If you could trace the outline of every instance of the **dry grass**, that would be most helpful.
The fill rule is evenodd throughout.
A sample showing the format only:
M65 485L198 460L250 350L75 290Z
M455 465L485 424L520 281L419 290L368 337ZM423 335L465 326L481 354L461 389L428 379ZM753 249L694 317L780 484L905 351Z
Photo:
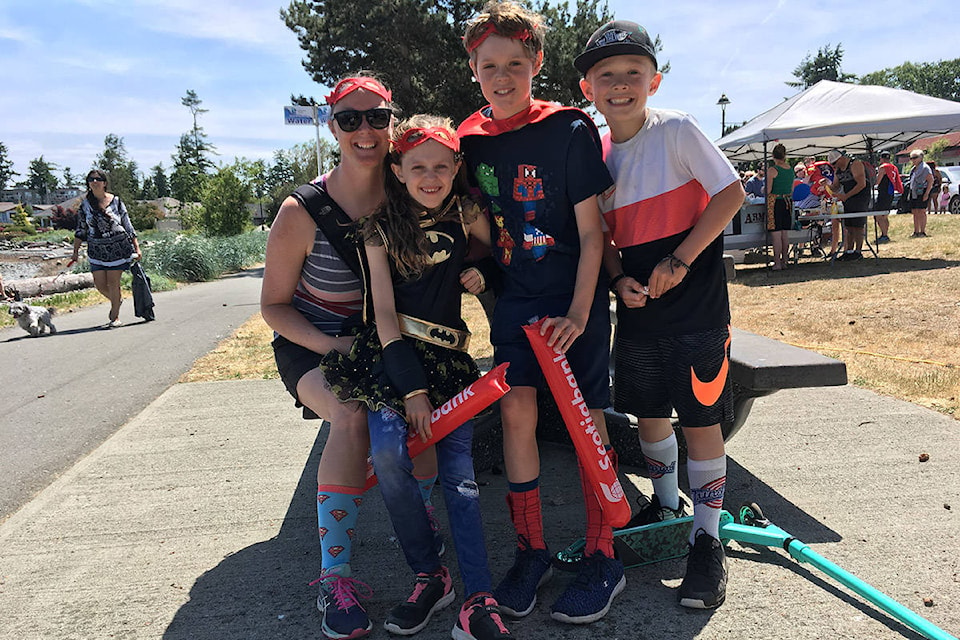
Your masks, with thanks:
M273 337L272 331L258 312L242 325L229 337L223 340L214 350L195 361L192 369L180 377L179 382L191 382L248 379L272 379L279 378L270 344Z
M846 362L851 383L960 417L960 377L960 217L946 215L930 216L927 239L909 239L913 222L909 215L891 216L891 243L880 247L881 259L830 264L807 257L784 272L772 272L759 265L740 266L730 288L733 323L740 328L814 350ZM258 314L209 354L200 360L180 381L190 381L277 377L269 344L273 335ZM476 359L488 358L492 354L482 308L472 296L464 296L464 316L472 330L471 352Z

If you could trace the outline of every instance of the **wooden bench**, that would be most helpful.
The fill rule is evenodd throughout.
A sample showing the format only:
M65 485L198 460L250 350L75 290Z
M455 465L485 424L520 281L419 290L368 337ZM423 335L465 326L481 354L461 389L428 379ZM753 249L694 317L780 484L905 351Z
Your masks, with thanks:
M841 361L769 338L734 328L732 337L729 375L734 399L734 419L721 425L725 441L733 437L745 423L756 398L770 395L781 389L812 387L841 386L847 383L846 365ZM643 467L645 463L640 449L635 418L607 409L606 419L612 442L622 464ZM477 427L474 450L477 469L488 469L501 461L500 442L502 435L499 413L495 411L481 420ZM551 442L568 443L570 438L549 392L545 389L538 393L539 415L538 438ZM685 446L679 424L674 420L683 455Z

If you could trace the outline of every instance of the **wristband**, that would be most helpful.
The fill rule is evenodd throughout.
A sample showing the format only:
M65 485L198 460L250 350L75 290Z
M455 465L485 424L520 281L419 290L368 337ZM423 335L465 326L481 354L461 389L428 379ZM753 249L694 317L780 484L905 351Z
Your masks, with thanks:
M394 389L403 397L415 391L429 388L425 373L414 348L410 342L402 339L391 342L382 349L382 359L384 372Z
M616 294L617 293L616 288L617 283L621 280L626 277L626 273L621 273L612 278L609 283L609 287L610 291Z

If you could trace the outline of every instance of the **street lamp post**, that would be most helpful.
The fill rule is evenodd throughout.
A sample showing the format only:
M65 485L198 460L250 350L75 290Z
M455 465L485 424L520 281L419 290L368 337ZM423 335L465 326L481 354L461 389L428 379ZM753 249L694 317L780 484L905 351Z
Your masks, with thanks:
M727 106L731 102L724 93L722 94L717 103L721 108L722 115L721 126L721 138L725 133L725 110Z

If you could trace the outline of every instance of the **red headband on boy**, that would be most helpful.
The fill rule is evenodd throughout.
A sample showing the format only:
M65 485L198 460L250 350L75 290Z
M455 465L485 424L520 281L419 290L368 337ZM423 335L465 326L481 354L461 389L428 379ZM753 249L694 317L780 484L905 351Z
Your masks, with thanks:
M379 96L389 102L392 98L392 92L385 87L378 81L371 77L349 77L338 82L334 88L332 93L326 96L326 104L331 105L335 104L347 95L358 89L364 89Z
M470 54L477 48L491 35L496 35L512 39L516 39L524 42L530 39L532 35L528 29L524 29L513 35L507 36L498 31L494 23L488 22L485 29L477 38L474 42L466 47L467 53Z
M450 149L456 153L460 151L460 146L458 137L445 128L439 127L430 127L426 128L411 128L404 132L393 144L396 151L402 155L413 148L431 139L436 141Z

